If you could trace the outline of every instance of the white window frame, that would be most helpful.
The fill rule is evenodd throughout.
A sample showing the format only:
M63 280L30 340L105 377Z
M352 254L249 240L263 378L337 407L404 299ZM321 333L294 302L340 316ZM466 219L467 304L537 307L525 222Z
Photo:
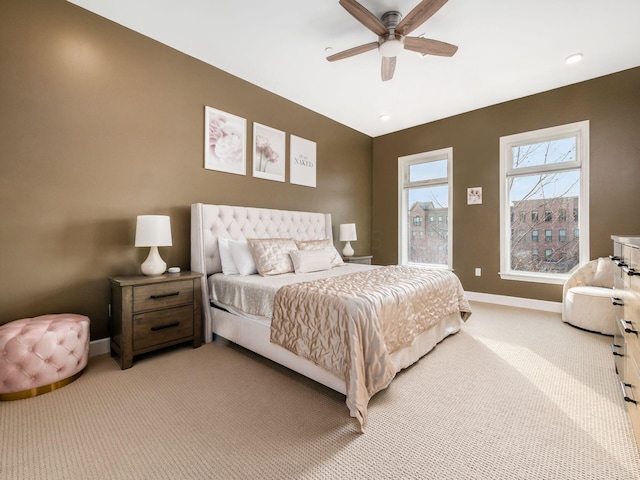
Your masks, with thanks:
M512 165L512 148L519 145L538 143L565 138L572 136L576 138L576 159L572 162L517 168L518 175L545 172L559 172L580 169L579 226L580 230L579 247L579 265L583 265L590 260L589 243L590 232L589 223L589 121L582 121L569 124L501 137L500 142L500 250L501 254L500 275L501 279L554 284L562 284L569 278L570 272L565 274L515 271L510 269L510 232L511 228L508 183L509 175L513 172Z
M437 186L448 186L448 216L453 220L453 146L437 150L405 156L398 158L398 264L403 265L410 264L407 251L409 226L408 221L408 189L413 188ZM411 165L446 159L447 163L447 177L421 181L409 182L409 169ZM447 227L448 247L448 265L413 263L415 265L422 265L453 270L453 221L449 221Z

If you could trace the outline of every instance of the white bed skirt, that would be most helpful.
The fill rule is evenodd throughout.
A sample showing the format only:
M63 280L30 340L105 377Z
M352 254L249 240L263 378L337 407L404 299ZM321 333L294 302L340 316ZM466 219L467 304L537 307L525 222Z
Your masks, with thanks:
M266 322L237 316L217 308L211 307L211 329L215 334L252 351L345 395L346 393L345 381L308 360L270 342L270 325ZM416 338L412 345L394 352L391 357L397 372L413 364L432 349L446 337L459 331L462 323L459 312L455 312ZM205 338L205 342L210 342L213 338Z

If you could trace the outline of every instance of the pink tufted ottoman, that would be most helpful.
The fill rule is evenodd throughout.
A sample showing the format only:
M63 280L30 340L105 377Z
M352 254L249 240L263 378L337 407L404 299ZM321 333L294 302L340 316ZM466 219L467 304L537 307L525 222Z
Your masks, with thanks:
M0 400L14 400L31 397L55 390L77 379L82 373L88 361L89 343L89 317L73 314L55 314L17 320L0 326Z

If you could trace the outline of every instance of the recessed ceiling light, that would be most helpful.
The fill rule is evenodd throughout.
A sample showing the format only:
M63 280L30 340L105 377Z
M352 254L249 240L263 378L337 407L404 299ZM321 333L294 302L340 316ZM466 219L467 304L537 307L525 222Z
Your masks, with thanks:
M583 53L577 53L569 56L565 59L565 63L570 64L574 64L581 61L583 57Z
M380 120L383 121L387 121L391 119L391 116L388 114L381 114L380 116Z
M329 47L331 46L327 47L326 46L325 51L327 53L329 53L333 51L333 47Z

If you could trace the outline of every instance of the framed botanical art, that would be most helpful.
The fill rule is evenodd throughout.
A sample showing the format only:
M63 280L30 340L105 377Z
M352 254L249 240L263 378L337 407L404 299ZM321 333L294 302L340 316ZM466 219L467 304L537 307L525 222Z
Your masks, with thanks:
M285 133L279 130L254 122L253 127L253 176L259 178L283 182L285 181L285 152L286 148L285 143L286 138Z
M470 187L472 188L467 188L467 204L470 205L478 204L482 204L482 187Z
M312 187L316 188L316 142L292 135L290 137L290 183L295 184Z
M246 175L246 120L235 115L205 106L205 168L207 169L242 175Z

